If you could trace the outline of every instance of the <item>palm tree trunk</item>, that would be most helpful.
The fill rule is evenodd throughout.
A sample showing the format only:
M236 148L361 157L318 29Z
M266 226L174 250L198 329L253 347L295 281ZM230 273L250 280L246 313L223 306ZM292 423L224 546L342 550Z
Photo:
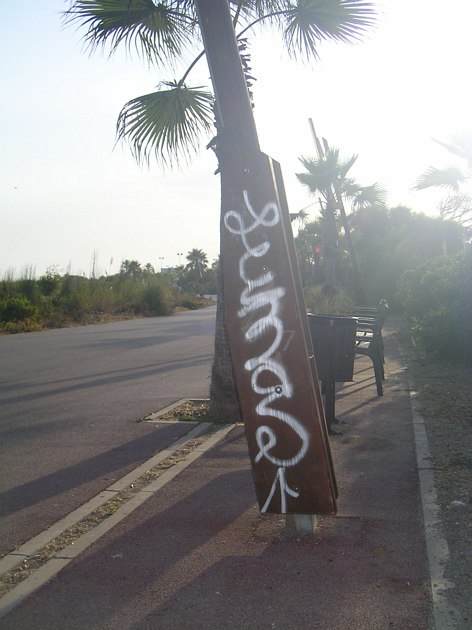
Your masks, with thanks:
M202 0L195 0L216 98L215 107L218 136L218 150L221 164L228 152L237 152L250 147L259 151L259 144L251 105L230 15L228 1ZM220 252L220 284L218 297L215 336L215 351L210 390L210 413L215 419L224 421L241 419L241 414L232 365L231 355L225 321L225 313L223 297L223 281L222 273L224 252Z
M220 421L241 421L242 417L233 371L231 353L225 319L225 313L223 297L223 276L222 271L223 267L222 260L223 252L220 257L219 285L218 289L217 308L215 331L214 359L212 369L210 391L210 401L209 414L214 418Z
M338 245L337 241L338 237L338 232L336 220L335 208L332 197L330 196L324 213L325 227L324 237L325 241L325 283L328 287L332 287L336 286L336 260Z

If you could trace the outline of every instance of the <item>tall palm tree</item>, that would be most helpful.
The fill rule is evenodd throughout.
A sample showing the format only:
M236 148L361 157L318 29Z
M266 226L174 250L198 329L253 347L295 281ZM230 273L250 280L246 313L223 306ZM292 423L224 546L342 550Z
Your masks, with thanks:
M194 248L187 254L186 259L188 262L185 268L189 272L193 279L194 291L199 294L204 271L208 268L208 260L207 256L203 250Z
M362 186L352 177L347 177L358 156L354 155L346 159L342 159L338 148L325 147L316 158L301 157L300 160L307 171L297 174L298 180L307 187L311 194L317 196L320 207L320 214L324 237L326 276L325 280L328 285L336 285L335 262L339 230L338 223L339 213L345 213L345 202L349 203L353 209L370 206L383 205L385 200L385 191L376 183L369 186ZM356 272L357 268L354 252L351 245L350 252L352 261ZM349 229L344 221L344 227L347 239L350 244Z
M467 170L465 171L455 166L450 166L443 168L430 167L421 175L417 179L414 188L420 190L432 187L445 188L451 192L439 203L440 217L454 219L467 226L472 225L472 197L463 190L464 186L472 180L472 132L453 135L448 142L434 140L454 155L464 160L467 164Z
M65 14L66 22L86 27L85 40L91 51L109 46L111 54L121 47L142 57L158 71L167 70L173 71L185 58L189 50L201 45L201 38L195 6L196 0L73 0L70 8ZM205 54L202 50L179 79L161 80L156 91L133 99L124 105L117 122L117 138L128 141L138 162L149 162L152 156L161 164L174 164L182 159L186 160L199 150L203 138L209 136L213 127L213 96L208 88L188 86L187 80L192 69ZM279 31L290 55L295 58L318 59L318 44L325 40L347 43L357 41L373 23L375 14L371 3L364 0L229 0L235 29L239 40L245 46L248 32L258 26L268 25Z
M79 0L73 0L66 14L66 21L86 28L85 39L91 50L108 46L111 53L121 47L142 57L155 67L159 74L165 70L173 71L182 61L190 50L201 45L201 35L196 10L200 0ZM214 132L214 96L208 87L189 85L188 78L194 66L205 53L202 49L179 79L161 80L156 91L133 99L124 105L117 122L117 138L128 142L137 161L146 164L153 158L161 165L172 165L191 158ZM248 85L251 80L248 55L246 51L248 35L258 27L267 25L280 33L283 44L294 59L318 60L318 45L325 40L346 43L358 41L367 29L374 24L375 13L372 3L365 0L217 0L228 2L242 57L242 63ZM222 376L212 376L212 398L218 391L221 395L220 414L233 418L236 412L234 388L231 378L231 368L227 367ZM216 346L214 356L223 355L227 349ZM217 309L221 314L221 300Z
M376 183L369 186L362 186L352 177L347 177L348 173L357 160L358 156L354 155L347 159L342 159L338 148L333 147L327 149L321 157L315 158L300 157L300 160L307 172L297 174L298 180L309 189L310 193L320 197L324 205L328 205L332 200L335 206L339 206L339 199L330 199L337 195L351 204L354 209L370 206L383 205L385 198L385 191Z

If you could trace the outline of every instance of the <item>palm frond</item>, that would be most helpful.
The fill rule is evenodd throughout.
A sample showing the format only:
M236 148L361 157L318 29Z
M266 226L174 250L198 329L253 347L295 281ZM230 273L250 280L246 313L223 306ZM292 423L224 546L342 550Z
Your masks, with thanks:
M358 155L354 155L348 159L344 160L341 159L339 149L333 147L329 147L322 158L309 158L301 157L300 160L308 173L297 174L299 181L308 187L313 194L317 192L325 192L331 189L334 184L346 182L346 175L357 159Z
M241 16L245 17L246 21L264 18L271 19L271 17L287 10L292 6L291 0L230 0L230 6L234 6Z
M346 178L341 182L340 191L342 195L349 199L355 198L359 193L362 187L357 181L357 180L351 177L352 178Z
M451 137L448 142L441 141L436 139L433 140L455 155L466 160L469 166L472 166L472 133L459 133L461 134L456 134Z
M338 152L332 157L336 156L336 160L332 167L337 166L338 178L344 179L349 171L358 159L358 155L354 154L349 158L341 160L339 154L339 150L334 148L332 149L330 148L326 153L326 155L329 159L329 154L334 151Z
M312 195L319 193L326 199L330 193L333 180L331 171L326 168L326 164L324 160L300 158L300 160L308 172L300 173L296 173L296 176L300 183L307 187Z
M299 229L303 229L303 228L306 224L308 222L309 216L308 212L305 209L301 209L301 210L295 213L290 213L290 222L297 221Z
M385 205L386 199L386 191L379 184L375 183L369 186L360 186L358 192L353 198L353 206L357 208L376 207Z
M300 57L305 59L318 58L318 47L321 42L330 40L345 43L351 43L360 40L365 31L375 23L375 11L372 3L361 0L297 0L278 16L279 25L283 27L285 43L289 53L294 57Z
M69 10L64 13L66 24L76 24L87 29L84 40L91 50L110 45L110 54L116 51L122 45L128 52L134 51L150 63L170 63L181 56L182 52L192 39L196 22L194 10L189 2L176 0L172 2L155 4L152 0L74 0Z
M417 178L414 189L419 190L431 187L442 187L449 188L457 193L461 183L467 180L467 176L463 174L461 170L456 167L451 166L443 169L439 169L435 167L429 167L421 176Z
M190 87L172 82L167 82L160 85L167 88L131 100L123 107L117 122L117 138L128 142L135 158L138 162L148 164L151 156L153 155L162 166L172 166L178 164L183 156L186 161L199 150L201 137L211 130L213 122L213 95L199 87Z

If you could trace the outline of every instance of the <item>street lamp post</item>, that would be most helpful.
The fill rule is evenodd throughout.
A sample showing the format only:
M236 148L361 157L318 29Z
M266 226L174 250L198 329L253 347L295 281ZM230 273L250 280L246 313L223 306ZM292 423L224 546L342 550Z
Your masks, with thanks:
M162 272L163 263L164 259L164 257L159 257L158 260L162 262L158 263L160 264L160 272Z

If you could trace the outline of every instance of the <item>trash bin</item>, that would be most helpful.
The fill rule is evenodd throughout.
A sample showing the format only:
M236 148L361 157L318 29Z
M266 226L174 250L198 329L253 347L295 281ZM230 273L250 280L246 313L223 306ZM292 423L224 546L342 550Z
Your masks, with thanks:
M328 382L337 382L352 381L353 377L355 350L355 342L357 318L348 316L317 315L308 313L309 326L312 339L319 381Z

